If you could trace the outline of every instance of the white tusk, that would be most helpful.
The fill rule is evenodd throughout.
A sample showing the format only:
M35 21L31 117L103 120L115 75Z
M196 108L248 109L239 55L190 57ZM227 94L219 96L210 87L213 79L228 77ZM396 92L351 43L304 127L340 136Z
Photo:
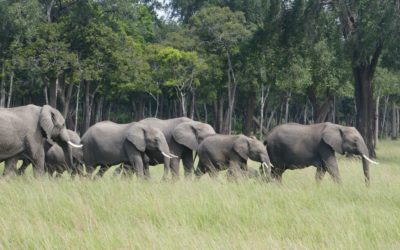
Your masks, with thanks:
M171 157L171 156L167 154L162 151L161 152L163 155L164 156L170 159L174 157Z
M264 162L262 162L263 170L265 175L270 172L270 170L268 164Z
M169 153L170 156L174 158L179 158L179 157L173 154Z
M77 148L81 148L84 146L82 144L78 145L71 142L72 141L67 141L69 145L71 145L73 147Z
M377 164L378 166L379 163L370 159L364 154L361 156L366 159L368 161L373 164Z

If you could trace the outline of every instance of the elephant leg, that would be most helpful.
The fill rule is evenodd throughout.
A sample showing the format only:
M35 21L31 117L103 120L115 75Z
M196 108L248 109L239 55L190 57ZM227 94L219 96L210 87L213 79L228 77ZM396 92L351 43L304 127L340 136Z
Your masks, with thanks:
M182 156L182 159L184 168L184 172L185 178L189 179L192 177L194 166L193 156L193 152L191 150L186 150Z
M276 167L271 169L271 177L276 180L279 184L282 184L282 175L285 170L280 168L279 168Z
M151 177L149 169L149 163L150 159L149 158L146 154L142 154L143 166L144 178L147 180L149 180ZM170 169L164 166L164 170L163 179L168 175L169 170Z
M228 177L228 180L233 181L231 180L237 181L237 179L241 176L241 172L240 163L235 160L231 160L229 163L229 168L227 173Z
M11 158L5 161L5 166L3 174L3 176L9 176L15 173L16 166L18 159L18 158L14 157L16 158Z
M341 179L337 163L334 153L331 148L326 150L322 150L321 153L323 164L323 166L326 170L331 176L334 182L339 184L340 182L341 184Z
M170 159L170 165L172 177L175 180L179 180L179 166L180 158L174 158Z
M196 179L197 180L198 180L202 177L200 176L203 176L206 172L205 166L200 160L197 166L197 167L194 172Z
M17 171L17 175L22 175L24 174L26 170L29 165L30 162L29 161L25 159L22 164Z
M315 178L318 184L321 182L326 172L326 169L321 166L317 166L317 168Z
M108 166L104 165L100 165L100 168L96 175L98 177L103 177L104 173L108 170Z
M44 147L40 148L33 159L34 163L33 161L34 168L33 169L34 177L36 177L43 176L45 172L45 159L44 150L43 148Z
M95 170L96 166L97 165L86 165L85 168L85 174L83 174L87 177L91 177L91 176Z

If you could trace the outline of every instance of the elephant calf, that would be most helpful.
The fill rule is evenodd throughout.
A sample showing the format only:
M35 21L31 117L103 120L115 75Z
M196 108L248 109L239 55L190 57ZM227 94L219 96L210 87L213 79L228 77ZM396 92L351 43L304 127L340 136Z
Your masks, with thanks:
M274 166L272 169L271 175L279 181L281 181L283 172L288 169L297 169L307 167L312 165L317 167L316 180L320 182L327 171L332 177L335 182L339 183L341 180L335 156L335 152L342 154L349 153L359 155L363 158L363 166L365 181L368 184L370 180L369 171L369 162L376 163L368 158L369 154L368 149L362 137L356 128L329 123L322 123L310 125L304 125L292 123L275 127L268 135L265 142L271 161Z
M255 161L262 163L263 169L263 173L268 174L272 166L265 146L259 140L242 135L214 135L206 138L199 146L198 152L199 162L195 173L198 178L207 172L213 178L217 177L217 172L228 168L228 174L235 179L242 174L249 176L255 175L252 173L247 173L247 162L248 158Z
M44 144L45 154L45 170L48 174L52 175L54 172L58 175L62 174L64 171L68 171L72 173L72 174L76 174L80 167L83 163L83 153L82 148L72 148L71 150L73 161L73 167L71 168L68 166L66 157L62 148L58 144L54 143L49 143L47 140ZM73 144L79 145L81 142L79 135L75 132L68 129L67 131L70 139ZM29 159L23 158L22 156L23 163L19 169L18 168L17 174L20 175L24 174L26 169L30 163Z

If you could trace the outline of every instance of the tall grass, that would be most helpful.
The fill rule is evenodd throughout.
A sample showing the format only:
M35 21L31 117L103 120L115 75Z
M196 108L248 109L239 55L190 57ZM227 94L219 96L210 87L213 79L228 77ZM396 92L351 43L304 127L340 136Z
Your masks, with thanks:
M94 181L84 179L72 180L68 178L36 180L28 172L27 176L0 180L0 249L198 249L400 249L400 243L400 146L399 142L383 141L378 148L380 166L371 166L371 188L364 185L361 161L339 157L339 165L343 182L341 186L334 185L328 174L319 186L314 181L315 168L284 172L282 185L259 183L253 180L230 183L226 182L224 173L220 175L219 181L212 181L206 176L197 182L181 181L176 183L160 182L162 167L151 168L153 179L148 182L113 177L109 172L105 178Z

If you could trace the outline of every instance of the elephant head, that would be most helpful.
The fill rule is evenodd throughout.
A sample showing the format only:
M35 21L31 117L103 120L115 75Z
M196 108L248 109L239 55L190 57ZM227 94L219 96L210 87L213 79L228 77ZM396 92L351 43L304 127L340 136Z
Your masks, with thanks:
M368 184L370 179L369 174L369 163L378 164L369 158L369 152L367 147L361 135L356 128L352 127L341 126L339 125L328 123L322 132L322 141L328 145L336 152L340 154L348 153L361 156L363 163L363 169L365 178L365 182Z
M235 141L233 146L233 150L243 159L247 160L249 158L254 161L262 163L260 168L260 172L265 179L270 179L271 170L272 166L268 153L265 146L259 140L242 135L240 135Z
M57 109L55 109L48 105L44 105L41 109L39 119L39 123L41 128L44 133L47 140L55 142L60 145L63 150L66 157L67 164L73 169L72 151L70 146L78 148L82 148L82 145L73 143L71 140L67 130L65 126L65 119Z
M205 123L194 121L188 121L190 122L185 122L177 126L174 130L172 135L175 141L183 145L192 150L197 150L200 143L208 136L216 134L215 130L209 125Z
M164 157L164 167L169 169L169 158L177 157L170 153L168 145L164 135L159 129L154 128L136 123L130 127L127 137L129 141L133 143L137 150L144 153L147 150L155 151L159 151Z

